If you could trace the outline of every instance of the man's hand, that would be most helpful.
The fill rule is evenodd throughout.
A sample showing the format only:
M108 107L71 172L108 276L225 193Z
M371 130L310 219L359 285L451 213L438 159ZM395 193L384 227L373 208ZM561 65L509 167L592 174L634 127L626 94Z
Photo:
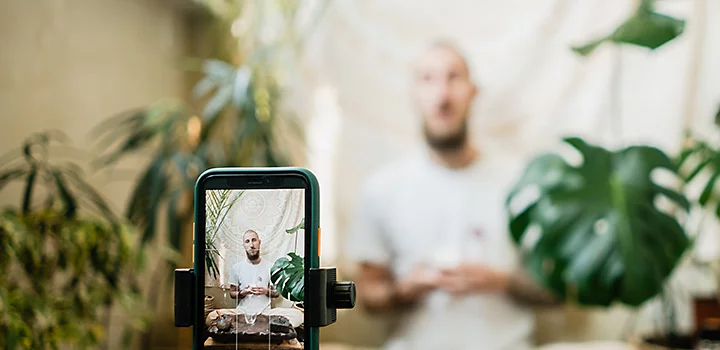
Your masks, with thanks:
M253 294L253 287L248 286L240 291L239 294L240 298L243 298L248 295Z
M464 264L456 268L442 271L439 280L440 287L454 294L462 295L473 293L505 293L508 289L511 279L511 274L482 265Z
M231 284L230 289L230 295L232 299L241 299L248 295L252 293L252 288L250 287L245 288L241 290L238 290L238 286L234 285Z
M364 308L372 312L387 311L396 308L403 308L411 305L422 298L430 291L437 288L437 274L426 269L420 268L414 270L407 276L401 276L395 277L389 267L376 264L365 263L361 265L360 275L358 281L358 296Z
M395 289L396 298L403 303L412 303L422 298L428 293L439 286L439 277L437 273L424 268L416 268L407 278L397 281Z
M254 295L264 295L268 294L269 290L268 288L260 286L256 286L254 287L250 287L250 293L252 293Z
M455 294L482 293L501 293L506 294L519 303L530 306L554 306L561 305L562 301L556 298L553 294L534 283L525 273L516 271L512 273L505 272L481 265L462 265L457 268L443 271L440 280L441 288Z

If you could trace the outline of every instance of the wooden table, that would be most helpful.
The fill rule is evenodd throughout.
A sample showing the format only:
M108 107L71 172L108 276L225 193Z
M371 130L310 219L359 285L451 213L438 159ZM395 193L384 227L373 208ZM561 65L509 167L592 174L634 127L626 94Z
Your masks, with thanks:
M295 339L290 340L286 340L282 343L278 345L259 342L255 343L240 343L236 344L232 343L229 344L225 343L217 343L210 337L208 337L204 344L205 348L224 350L265 350L269 349L278 350L302 350L303 348L302 344Z

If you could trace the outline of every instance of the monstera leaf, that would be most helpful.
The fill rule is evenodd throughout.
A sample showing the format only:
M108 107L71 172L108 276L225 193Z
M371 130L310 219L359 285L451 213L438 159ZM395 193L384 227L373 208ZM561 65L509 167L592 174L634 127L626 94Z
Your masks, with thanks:
M290 234L294 234L298 232L298 231L302 229L304 230L304 217L299 224L294 227L287 229L286 228L286 233Z
M304 301L304 263L302 258L296 254L291 252L288 256L279 258L274 264L271 270L271 280L282 296L292 301L299 302Z
M573 51L581 55L586 56L590 55L597 47L606 42L612 42L618 44L629 44L648 48L653 50L676 38L684 31L685 21L668 16L654 11L654 0L643 0L635 12L609 35L592 41L583 45L573 47Z
M638 306L657 294L689 244L686 234L676 219L658 208L655 199L662 196L687 211L690 205L683 195L652 181L651 174L654 170L663 168L675 173L675 166L663 152L655 148L643 146L633 146L614 152L591 145L578 138L564 140L581 153L584 161L580 166L573 166L557 155L545 155L537 158L528 165L524 175L510 194L507 203L510 210L510 231L515 242L524 248L526 268L545 286L558 295L588 305L607 306L616 301L631 306ZM525 194L529 195L524 204L519 211L512 210Z

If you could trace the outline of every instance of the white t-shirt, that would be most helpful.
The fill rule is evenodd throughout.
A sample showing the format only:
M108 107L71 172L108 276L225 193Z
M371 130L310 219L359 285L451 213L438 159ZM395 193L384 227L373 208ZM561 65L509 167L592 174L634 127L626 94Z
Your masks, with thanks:
M509 187L519 174L502 162L483 158L463 170L452 170L433 163L425 151L414 155L383 169L365 184L351 228L348 243L348 252L351 260L371 262L387 265L396 276L408 275L419 264L432 268L452 267L462 262L482 264L507 270L519 268L519 257L507 231L507 217L504 203ZM529 341L533 329L534 318L530 310L520 307L505 295L491 294L455 297L443 291L435 291L415 308L400 315L398 328L384 348L392 350L455 349L519 350L531 348Z
M249 260L245 259L233 265L230 271L229 282L232 285L236 285L240 291L249 287L262 286L270 289L271 282L270 275L271 265L264 257L258 264L252 264ZM267 295L258 295L248 294L243 298L238 300L238 304L236 308L245 311L258 313L264 310L270 303L270 297Z

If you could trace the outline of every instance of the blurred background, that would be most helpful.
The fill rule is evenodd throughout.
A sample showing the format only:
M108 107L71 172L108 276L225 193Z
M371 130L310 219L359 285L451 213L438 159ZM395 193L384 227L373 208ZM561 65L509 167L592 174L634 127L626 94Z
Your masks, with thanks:
M717 119L720 115L720 21L720 0L508 0L504 1L316 0L5 0L0 3L0 151L9 153L0 160L0 204L6 209L0 222L0 266L9 278L0 283L0 342L11 348L34 348L56 342L105 348L188 349L190 331L173 327L171 268L192 264L192 187L198 174L208 167L297 165L311 168L321 183L322 265L337 265L343 279L356 278L356 268L342 257L350 218L358 199L360 185L369 175L423 142L419 119L410 99L411 63L433 39L449 38L463 50L481 92L473 109L471 132L483 152L502 154L506 162L522 167L541 152L566 152L561 139L572 135L610 151L636 144L657 147L674 160L684 153L697 155L698 175L683 173L675 186L701 219L680 218L684 234L694 239L667 281L673 293L653 291L655 296L637 308L615 303L609 306L569 304L562 308L538 312L537 344L607 341L627 343L655 334L693 334L698 328L698 314L717 316L715 267L720 247L714 186L720 166ZM390 320L357 309L340 313L338 323L322 330L323 349L377 349L387 337ZM638 18L650 7L664 18ZM583 45L608 37L593 49Z

